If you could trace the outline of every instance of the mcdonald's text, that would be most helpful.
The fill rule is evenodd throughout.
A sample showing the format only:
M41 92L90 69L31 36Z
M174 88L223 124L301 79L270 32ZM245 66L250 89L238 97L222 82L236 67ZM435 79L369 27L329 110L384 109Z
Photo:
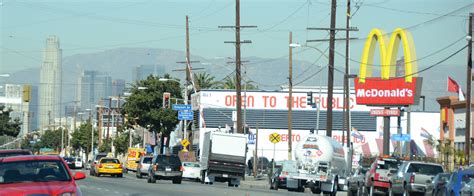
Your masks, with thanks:
M405 82L405 78L392 78L389 80L383 80L379 78L366 78L364 83L359 83L359 78L355 78L355 82L356 96L356 100L357 104L370 105L410 105L414 103L415 99L415 95L417 78L413 78L413 82Z

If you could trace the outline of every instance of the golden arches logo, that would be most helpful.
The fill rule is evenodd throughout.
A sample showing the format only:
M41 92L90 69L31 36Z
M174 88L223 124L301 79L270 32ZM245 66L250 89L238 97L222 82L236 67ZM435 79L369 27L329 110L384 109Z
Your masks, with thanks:
M378 42L380 50L381 72L381 79L385 80L395 76L396 60L400 45L400 41L403 45L403 49L405 64L405 82L410 83L413 81L413 77L417 71L416 58L416 54L413 40L411 33L401 28L396 28L392 33L389 41L385 32L376 28L371 30L365 43L360 66L359 81L361 83L365 83L365 79L372 76L374 54L377 42Z

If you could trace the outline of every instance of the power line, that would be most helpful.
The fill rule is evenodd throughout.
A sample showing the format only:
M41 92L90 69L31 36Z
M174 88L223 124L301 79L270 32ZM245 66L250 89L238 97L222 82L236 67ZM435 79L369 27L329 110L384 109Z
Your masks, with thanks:
M381 8L382 9L394 11L403 13L416 14L423 15L427 15L442 16L442 14L437 13L425 12L413 11L407 10L403 10L387 7L380 6L376 5L366 5L369 7ZM466 16L458 15L447 15L445 16L454 17L464 17Z

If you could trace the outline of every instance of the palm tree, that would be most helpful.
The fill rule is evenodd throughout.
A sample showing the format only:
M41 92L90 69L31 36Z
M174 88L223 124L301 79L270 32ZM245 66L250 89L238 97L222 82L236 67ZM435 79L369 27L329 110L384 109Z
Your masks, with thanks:
M236 89L236 77L228 77L230 76L226 77L224 81L222 82L218 88L223 89ZM241 85L242 90L243 89L246 82L246 89L249 90L254 90L258 89L258 86L255 85L253 81L249 80L243 82L245 83Z
M213 89L218 87L218 82L214 81L215 79L215 77L207 73L197 73L199 74L194 74L194 79L197 89Z

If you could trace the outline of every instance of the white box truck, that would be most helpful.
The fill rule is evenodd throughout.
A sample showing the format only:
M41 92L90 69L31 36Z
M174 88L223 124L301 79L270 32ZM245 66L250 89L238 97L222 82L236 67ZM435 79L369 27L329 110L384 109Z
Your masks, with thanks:
M314 134L310 134L298 143L294 151L297 164L297 168L295 173L291 173L287 179L287 188L292 190L303 191L305 187L310 188L313 193L320 194L321 192L332 195L336 195L338 189L342 189L346 182L346 178L350 175L350 171L348 171L347 160L348 156L346 151L342 145L332 138L326 136Z
M222 182L228 182L228 186L239 186L241 179L245 176L247 143L247 137L243 134L233 134L209 131L204 134L203 143L203 149L201 149L201 157L200 161L201 165L201 176L202 182L211 184L215 181Z

